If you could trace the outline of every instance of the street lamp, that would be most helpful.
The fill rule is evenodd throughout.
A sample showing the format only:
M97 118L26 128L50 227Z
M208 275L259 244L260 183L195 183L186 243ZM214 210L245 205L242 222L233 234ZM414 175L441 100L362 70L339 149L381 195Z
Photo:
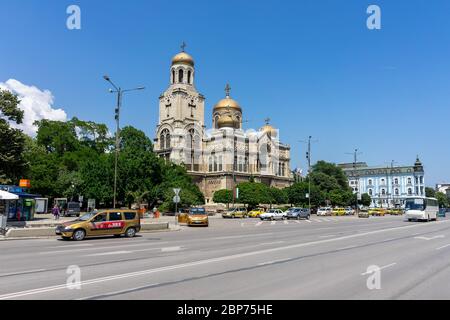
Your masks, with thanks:
M105 75L103 78L113 86L115 90L109 89L109 93L117 93L117 105L115 111L116 128L115 143L115 158L114 181L113 205L114 210L116 207L117 182L117 170L118 164L119 142L119 137L120 129L119 124L120 114L120 110L122 102L123 93L140 90L144 90L146 88L141 86L133 89L126 89L124 90L114 84L108 75Z

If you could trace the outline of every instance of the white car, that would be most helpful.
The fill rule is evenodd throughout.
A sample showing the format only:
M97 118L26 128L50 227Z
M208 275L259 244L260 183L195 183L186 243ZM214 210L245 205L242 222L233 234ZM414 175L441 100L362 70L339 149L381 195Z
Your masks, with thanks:
M271 209L266 212L260 215L260 219L263 220L283 220L285 217L284 213L282 210L278 209Z
M317 216L331 216L332 214L332 208L330 207L321 207L323 208L319 208L317 212Z
M345 215L355 215L355 210L353 208L349 207L348 207L346 208L345 209Z

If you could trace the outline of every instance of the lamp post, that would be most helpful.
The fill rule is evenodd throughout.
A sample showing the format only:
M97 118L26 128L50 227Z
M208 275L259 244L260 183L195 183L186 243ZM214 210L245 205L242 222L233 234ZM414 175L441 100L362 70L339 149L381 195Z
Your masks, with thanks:
M311 212L311 175L310 177L311 171L311 142L317 142L317 139L316 141L312 141L312 136L309 136L307 141L300 141L298 142L307 143L308 145L308 150L306 153L306 159L308 163L308 203L310 214Z
M105 75L103 78L115 88L108 91L111 93L117 93L117 103L115 111L116 128L115 141L115 157L114 180L113 204L114 210L116 207L117 183L117 175L118 161L119 147L120 125L119 121L120 119L120 111L122 103L122 98L124 93L134 91L140 90L144 90L146 87L137 87L133 89L127 89L123 90L121 87L117 87L112 81L109 76Z

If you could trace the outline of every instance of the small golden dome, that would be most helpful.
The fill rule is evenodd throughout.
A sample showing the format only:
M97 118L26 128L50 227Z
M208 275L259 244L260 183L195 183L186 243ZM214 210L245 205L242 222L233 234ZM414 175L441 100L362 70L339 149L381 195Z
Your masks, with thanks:
M262 131L264 133L268 133L270 136L275 137L276 137L278 132L277 131L276 129L269 124L267 124L261 128L260 131Z
M232 128L236 126L236 124L235 122L230 115L223 115L218 119L217 124L218 128L222 128L227 127Z
M174 56L172 60L172 65L179 64L186 64L191 66L194 67L194 61L192 57L190 55L183 51Z

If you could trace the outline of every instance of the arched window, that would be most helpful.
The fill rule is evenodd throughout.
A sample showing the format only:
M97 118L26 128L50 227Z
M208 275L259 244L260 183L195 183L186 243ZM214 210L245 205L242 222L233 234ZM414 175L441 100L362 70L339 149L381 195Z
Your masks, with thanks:
M188 84L192 84L191 81L191 71L190 70L188 71L187 80Z
M412 188L408 188L408 195L412 195Z
M217 129L218 127L219 115L216 115L214 119L215 128Z
M183 83L184 72L183 69L180 69L178 73L178 81L179 83Z
M368 192L371 197L373 194L373 190L371 189L369 189Z
M218 171L223 171L223 159L222 155L217 159L219 159L218 162Z
M171 146L171 141L170 133L168 129L165 129L161 132L160 137L160 145L161 149L169 149Z
M213 159L210 155L209 160L209 172L213 172Z
M394 182L397 186L399 183L399 182L398 178L396 178L395 177Z
M412 182L411 178L408 178L407 183L409 184L413 183Z
M397 195L399 195L399 190L397 187L395 190L395 195L399 196Z
M173 70L172 68L172 84L174 84L176 79L175 72L174 68Z
M369 179L368 182L369 185L372 185L373 183L372 179Z
M217 156L214 156L214 172L217 172L218 170L218 160Z
M383 196L386 195L386 191L387 190L383 189L382 188L381 193Z

